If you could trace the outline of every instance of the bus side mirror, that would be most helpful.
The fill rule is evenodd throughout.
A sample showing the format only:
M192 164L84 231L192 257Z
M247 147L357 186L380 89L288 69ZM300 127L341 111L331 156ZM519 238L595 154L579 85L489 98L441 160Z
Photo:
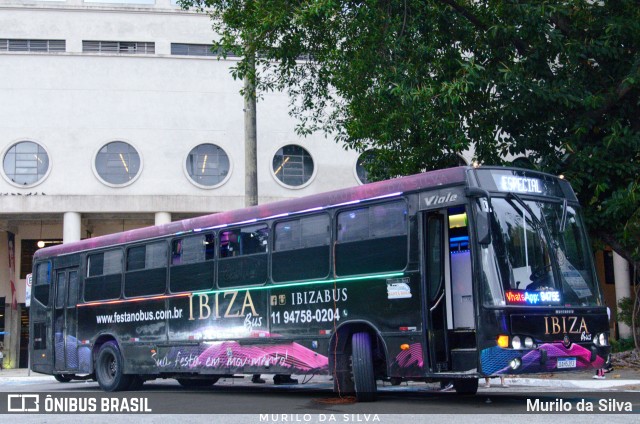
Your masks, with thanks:
M490 222L491 216L491 198L490 194L487 190L477 187L468 187L466 190L466 196L474 198L482 198L486 201L485 205L476 208L477 213L475 218L477 239L479 244L483 246L488 246L491 242L491 226Z
M490 213L478 210L476 217L476 232L479 244L483 246L488 246L491 242L491 234L490 217Z

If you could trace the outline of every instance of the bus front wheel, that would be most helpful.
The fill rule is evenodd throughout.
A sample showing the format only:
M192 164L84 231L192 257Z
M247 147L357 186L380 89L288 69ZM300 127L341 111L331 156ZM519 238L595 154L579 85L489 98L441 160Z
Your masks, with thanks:
M376 396L376 382L374 373L373 360L370 336L367 332L363 332L353 334L352 339L352 370L355 389L356 397L359 402L370 402L375 400Z
M103 344L99 350L96 362L96 375L99 385L104 391L111 392L120 391L128 389L131 382L131 376L124 374L124 361L116 342L110 341Z

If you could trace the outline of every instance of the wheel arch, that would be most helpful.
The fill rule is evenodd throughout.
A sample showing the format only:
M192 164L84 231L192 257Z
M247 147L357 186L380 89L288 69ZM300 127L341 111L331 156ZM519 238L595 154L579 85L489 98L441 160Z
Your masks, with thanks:
M329 345L329 350L328 354L330 375L333 372L337 355L348 355L351 350L351 342L353 334L361 332L369 333L374 351L377 358L376 374L384 376L388 375L388 350L385 342L378 329L371 322L363 320L356 320L343 323L338 327L332 336Z
M107 333L100 335L93 344L92 351L92 359L91 364L92 368L92 372L95 372L96 366L96 361L101 348L105 343L112 341L116 344L119 350L121 355L123 354L120 343L114 335ZM124 360L124 354L123 357Z

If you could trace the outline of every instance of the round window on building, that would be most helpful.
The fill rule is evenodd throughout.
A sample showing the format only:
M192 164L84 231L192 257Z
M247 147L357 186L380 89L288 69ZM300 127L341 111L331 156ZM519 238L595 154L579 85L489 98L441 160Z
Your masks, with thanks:
M213 144L200 144L191 150L188 155L186 161L186 170L190 178L195 184L208 188L214 187L223 183L230 173L230 161L228 156L224 150L218 146Z
M44 178L49 170L49 159L48 154L43 147L36 143L31 141L22 141L15 144L8 149L3 159L3 169L6 176L12 183L24 186L30 186L36 184Z
M372 182L369 177L369 173L366 168L366 165L372 163L375 158L375 152L369 150L362 153L358 158L356 164L356 175L358 179L362 184L366 184Z
M96 155L95 164L95 169L100 178L106 183L116 185L125 185L134 181L140 171L141 159L136 149L129 144L121 141L114 141L103 146Z
M286 185L295 187L304 185L309 181L313 174L314 170L314 162L307 150L298 145L288 145L279 149L274 156L273 161L273 171L278 180Z

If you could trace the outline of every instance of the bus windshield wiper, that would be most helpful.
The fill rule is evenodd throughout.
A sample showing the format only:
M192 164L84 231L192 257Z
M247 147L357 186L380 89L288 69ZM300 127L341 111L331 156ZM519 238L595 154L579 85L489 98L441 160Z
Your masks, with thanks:
M518 194L511 192L509 193L508 193L507 197L514 199L518 204L522 206L525 210L531 217L533 221L537 224L539 228L543 228L542 222L538 219L538 218L533 212L531 208L526 203Z
M563 201L562 205L563 209L561 218L559 226L559 231L560 233L564 233L566 228L567 216L567 202L566 197Z

